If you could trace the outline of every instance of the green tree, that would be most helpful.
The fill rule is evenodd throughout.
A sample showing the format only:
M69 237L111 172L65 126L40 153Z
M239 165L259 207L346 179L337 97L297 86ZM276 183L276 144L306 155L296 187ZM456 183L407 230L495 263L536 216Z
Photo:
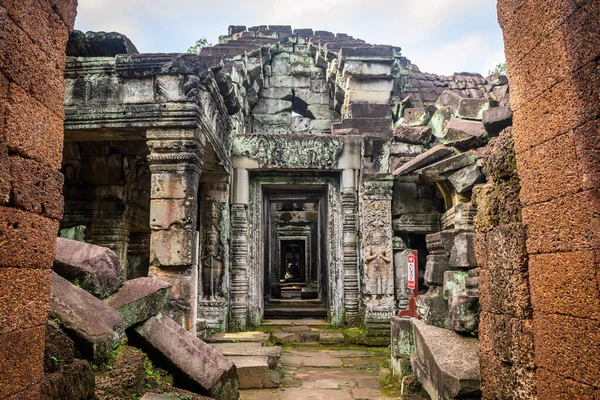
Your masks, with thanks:
M196 41L195 45L191 46L187 51L187 53L195 54L199 54L202 48L212 46L212 44L208 42L206 38L202 37Z
M504 62L496 65L492 70L488 71L488 75L497 74L507 75L507 73L508 67L506 62Z

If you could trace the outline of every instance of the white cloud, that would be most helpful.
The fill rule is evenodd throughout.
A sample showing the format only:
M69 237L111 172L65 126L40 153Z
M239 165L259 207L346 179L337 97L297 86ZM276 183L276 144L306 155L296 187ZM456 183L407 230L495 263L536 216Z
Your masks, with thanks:
M357 0L224 0L220 2L191 0L79 0L79 12L76 24L77 29L116 31L126 34L142 52L182 52L200 37L206 37L211 43L216 43L218 36L226 33L228 25L288 24L296 28L309 28L346 33L375 44L388 44L402 47L404 54L424 70L446 74L456 70L468 70L484 73L492 66L503 60L502 44L495 12L495 2L480 0ZM488 23L481 23L481 15L487 18Z

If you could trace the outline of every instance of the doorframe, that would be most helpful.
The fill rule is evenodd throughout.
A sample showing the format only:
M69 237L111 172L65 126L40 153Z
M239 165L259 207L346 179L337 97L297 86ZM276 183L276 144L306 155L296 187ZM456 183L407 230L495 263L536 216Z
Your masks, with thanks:
M343 232L340 180L340 172L333 172L320 174L295 172L293 176L284 171L277 173L251 173L250 180L249 223L248 238L249 250L248 291L248 309L250 325L259 326L264 314L264 293L265 231L263 223L270 223L265 220L264 211L266 198L265 191L305 190L313 192L323 190L323 230L326 238L324 243L328 244L324 252L324 265L327 271L324 275L327 295L328 320L334 326L339 326L343 324L345 312L344 306Z

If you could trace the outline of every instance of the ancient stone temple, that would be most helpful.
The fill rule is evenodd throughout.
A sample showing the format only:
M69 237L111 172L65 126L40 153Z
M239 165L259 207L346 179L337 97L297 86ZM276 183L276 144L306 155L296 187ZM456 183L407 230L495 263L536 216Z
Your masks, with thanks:
M126 334L158 349L182 343L175 365L199 384L199 391L217 398L237 398L240 384L235 364L201 341L210 333L251 331L270 319L318 318L334 328L359 328L356 344L392 345L392 367L400 379L413 374L431 398L594 398L599 396L597 230L598 104L599 5L591 1L565 2L544 7L525 1L499 1L499 18L505 34L511 77L462 73L445 76L423 73L396 47L370 44L346 34L282 26L231 26L218 43L195 54L141 54L124 34L74 31L75 2L47 0L25 5L0 0L0 174L0 365L0 398L59 398L60 383L73 377L94 378L88 363L71 355L65 368L48 363L51 336L70 339L47 319L62 320L62 330L88 347L75 355L95 362L107 359ZM92 309L100 322L86 319L93 329L104 329L99 340L71 319L76 307ZM77 262L83 274L92 255L111 270L95 271L102 279L68 277ZM129 313L134 288L153 304ZM81 398L92 394L94 384L82 386ZM267 373L280 352L262 366Z

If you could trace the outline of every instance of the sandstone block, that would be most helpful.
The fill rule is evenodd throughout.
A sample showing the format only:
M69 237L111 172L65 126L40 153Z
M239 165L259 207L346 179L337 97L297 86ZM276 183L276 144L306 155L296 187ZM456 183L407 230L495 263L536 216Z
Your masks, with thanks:
M171 286L169 283L156 279L145 277L135 279L126 281L124 285L114 294L105 300L105 304L118 311L123 315L125 329L131 326L144 321L160 312L166 304L169 294Z
M482 146L487 142L487 135L485 130L483 124L477 121L473 121L456 118L452 118L448 122L444 130L439 138L440 143L448 146L452 146L460 149L465 150Z
M418 296L416 302L418 311L424 323L441 328L447 328L448 324L448 301L443 296L443 291L441 286L430 286L428 291L426 294Z
M397 125L393 132L394 139L395 141L408 143L420 145L425 145L430 142L432 137L431 128L428 126L411 127L402 125Z
M177 384L217 399L229 400L237 399L239 395L239 382L236 369L234 364L191 333L166 316L160 314L136 326L132 333L139 341L160 355L175 371Z
M268 364L267 357L263 356L231 356L227 358L234 363L239 379L239 389L252 389L275 388L279 386L279 377L277 371L270 371Z
M394 175L404 175L412 172L420 168L422 168L434 162L449 156L454 153L452 149L444 146L434 146L434 147L418 156L413 159L413 160L406 163L391 173Z
M424 277L425 283L429 285L442 285L444 282L444 273L449 270L448 258L444 255L428 255Z
M429 123L430 119L430 115L425 108L409 108L404 110L403 123L408 126L413 127L421 127L425 126Z
M457 193L463 193L467 192L472 189L475 184L481 183L485 181L485 177L481 171L480 166L473 164L462 169L457 171L449 176L448 179L449 181L455 189Z
M339 114L334 110L330 108L328 104L309 104L307 110L307 116L313 119L330 119L328 120L339 118Z
M431 117L429 124L432 131L432 135L436 137L440 137L445 129L449 120L455 116L456 111L449 107L440 107Z
M459 95L452 91L444 90L440 95L435 105L439 109L443 107L448 107L454 110L454 111L458 111L460 101L463 97Z
M475 256L474 241L474 232L463 232L456 236L451 252L449 260L449 266L453 268L472 268L477 267L477 261Z
M267 99L260 99L253 109L253 113L262 114L267 114L271 115L291 111L292 106L292 102L287 100Z
M110 358L112 350L118 346L124 335L123 317L118 312L107 306L103 302L84 290L77 287L55 273L52 273L52 293L50 303L50 317L60 320L61 326L69 335L82 355L95 363L101 363L106 361Z
M467 271L445 271L443 278L443 294L445 299L448 299L453 296L466 296L466 282L469 275Z
M434 182L444 181L451 173L470 165L475 164L476 160L476 156L472 152L467 152L446 158L429 165L427 165L422 168L417 170L416 173L425 176Z
M483 113L484 111L497 106L497 102L492 100L464 98L459 101L458 115L460 118L476 120L481 121L483 117Z
M282 353L281 347L271 346L266 347L257 342L251 343L247 342L241 343L212 343L211 346L221 354L226 357L233 356L254 356L267 357L268 359L269 368L276 369L277 366Z
M462 295L460 296L451 296L448 301L449 305L448 320L448 328L458 332L475 333L479 330L479 314L480 310L478 297Z
M508 107L496 107L484 111L482 115L482 121L486 131L489 136L496 136L500 134L504 129L512 125L512 110Z
M124 273L116 254L108 248L78 241L61 238L56 238L57 248L53 269L59 275L73 283L77 283L81 287L100 299L104 299L116 291L123 283L124 277Z
M408 357L416 351L414 334L411 319L398 317L392 317L391 322L391 335L392 357L396 359L403 357Z
M79 57L113 57L119 54L138 54L136 47L125 35L115 32L83 32L75 30L70 34L66 50L68 56Z

